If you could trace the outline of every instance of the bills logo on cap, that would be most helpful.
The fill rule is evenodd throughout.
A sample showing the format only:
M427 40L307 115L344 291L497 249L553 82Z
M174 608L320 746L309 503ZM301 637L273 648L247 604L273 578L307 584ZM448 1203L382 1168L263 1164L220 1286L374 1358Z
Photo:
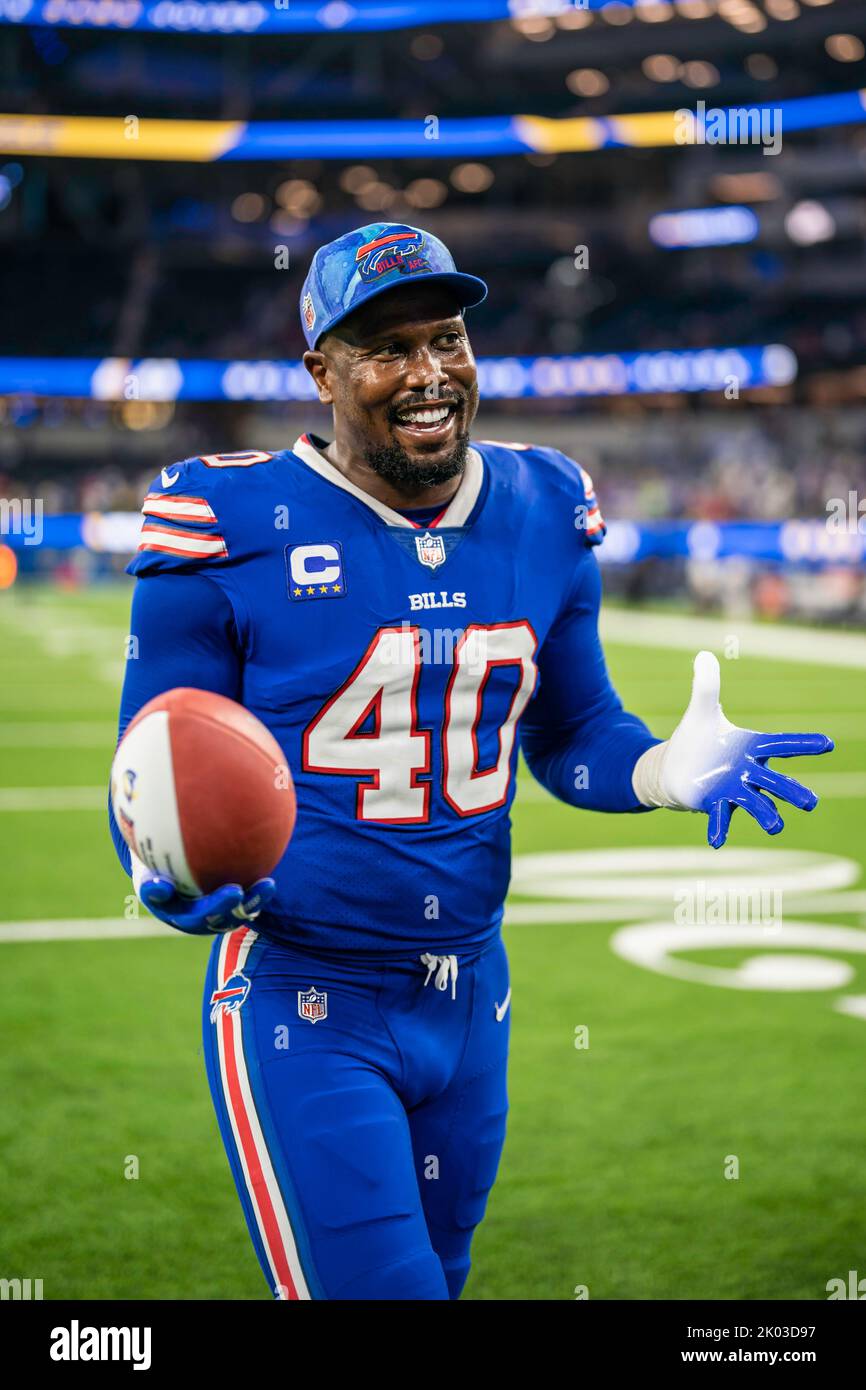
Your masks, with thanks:
M355 257L361 279L365 281L377 280L393 271L403 274L410 274L431 269L427 256L423 254L424 236L422 232L406 225L397 225L388 229L387 233L359 247Z
M309 991L298 991L298 1013L301 1018L313 1023L327 1018L327 992L321 992L312 986Z
M308 291L304 296L302 306L303 319L306 326L309 331L313 329L316 319L316 313L311 294Z
M295 601L343 597L346 592L344 568L340 543L315 543L286 547L286 559L288 590L290 598Z

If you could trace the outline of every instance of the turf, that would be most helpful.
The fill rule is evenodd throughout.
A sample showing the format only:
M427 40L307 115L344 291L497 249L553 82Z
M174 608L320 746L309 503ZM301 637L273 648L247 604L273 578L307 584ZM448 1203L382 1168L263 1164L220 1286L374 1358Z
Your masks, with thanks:
M713 987L642 968L614 953L609 942L623 921L664 917L636 910L634 918L535 922L524 898L521 919L506 928L514 991L510 1131L500 1175L476 1241L467 1299L571 1299L582 1285L592 1298L825 1298L827 1280L866 1267L866 1212L863 1201L865 1019L833 1010L837 997L866 993L866 955L825 950L828 959L848 961L853 973L845 988L789 991ZM43 1278L45 1298L267 1298L226 1165L207 1091L199 1034L200 989L207 943L179 936L168 939L0 943L4 996L0 1025L0 1277ZM129 595L123 587L67 593L47 588L0 595L0 936L6 921L122 917L131 890L113 855L97 790L76 809L21 809L20 788L103 787L110 759ZM794 727L802 710L833 734L835 715L847 733L819 773L854 775L845 795L827 794L811 817L790 811L785 833L774 842L736 816L731 841L738 847L809 850L863 862L863 800L855 774L866 774L866 727L862 671L746 656L723 665L725 708L731 719ZM572 812L537 791L524 768L514 818L516 853L700 845L700 818L668 814L610 817ZM612 673L628 707L652 714L659 734L669 732L688 692L689 653L618 644L607 647ZM749 961L749 948L682 952L681 960L736 969ZM830 890L824 910L784 914L829 925L866 926L862 911L834 912ZM588 1028L589 1047L575 1048L575 1028ZM821 786L817 768L800 765L799 774ZM740 1176L724 1176L734 1157ZM775 950L769 935L759 954Z

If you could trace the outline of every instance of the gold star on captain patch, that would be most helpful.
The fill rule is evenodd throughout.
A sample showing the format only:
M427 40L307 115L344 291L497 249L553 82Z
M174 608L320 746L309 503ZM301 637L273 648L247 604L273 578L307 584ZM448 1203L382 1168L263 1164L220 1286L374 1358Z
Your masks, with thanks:
M327 585L321 585L319 591L322 594L327 594L328 590Z
M332 585L333 592L341 592L341 585L336 583Z
M312 587L308 587L306 591L308 596L314 595L315 591L314 587L310 586Z
M302 592L301 588L297 587L294 590L295 597L296 596L301 596Z

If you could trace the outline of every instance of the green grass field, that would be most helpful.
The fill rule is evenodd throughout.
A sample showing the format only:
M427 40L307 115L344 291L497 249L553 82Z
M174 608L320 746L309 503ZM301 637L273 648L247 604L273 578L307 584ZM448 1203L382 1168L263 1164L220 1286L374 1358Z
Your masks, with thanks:
M828 1279L866 1270L866 894L861 885L866 777L866 690L853 636L835 653L822 633L790 640L799 660L760 657L761 636L744 641L740 659L722 662L725 710L735 722L773 728L817 727L838 739L834 756L793 770L826 795L811 817L790 810L783 835L771 841L738 814L727 849L686 862L662 854L703 845L703 819L669 813L615 818L574 812L547 797L523 769L514 818L516 855L620 851L618 860L543 866L534 886L522 861L506 937L513 968L513 1031L510 1128L501 1173L475 1244L468 1299L571 1299L582 1285L593 1299L823 1299ZM129 595L124 588L70 594L47 588L0 595L0 967L4 984L0 1028L0 1277L42 1278L45 1298L268 1298L233 1188L208 1094L199 1037L200 997L207 942L183 937L21 940L20 924L122 920L130 891L108 838L103 791L111 758ZM650 968L612 948L611 939L627 924L673 922L675 903L667 872L686 887L726 871L737 886L743 849L755 851L766 882L785 891L783 927L752 926L752 938L701 944L701 929ZM668 734L688 698L692 620L619 613L607 648L612 672L626 704ZM784 936L797 922L814 924L802 938ZM123 1176L130 1154L138 1159L138 1180ZM645 644L652 620L659 623L659 643ZM574 1046L579 1028L588 1029L588 1047Z

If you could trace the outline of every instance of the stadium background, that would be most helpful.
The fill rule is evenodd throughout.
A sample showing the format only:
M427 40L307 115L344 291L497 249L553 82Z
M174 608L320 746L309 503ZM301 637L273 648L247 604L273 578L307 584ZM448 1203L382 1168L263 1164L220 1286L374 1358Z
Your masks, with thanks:
M144 491L161 466L193 453L283 447L304 429L329 430L299 371L298 290L314 248L347 228L381 216L429 227L492 292L468 320L485 390L475 436L557 444L591 471L610 527L604 561L609 662L625 702L667 735L687 698L692 653L704 644L722 656L725 710L738 724L822 729L838 739L834 757L802 771L823 797L812 818L792 812L779 842L735 818L730 846L713 856L691 817L582 817L554 803L523 772L514 815L517 868L506 933L514 978L511 1128L500 1178L477 1242L467 1298L684 1298L826 1298L826 1281L866 1267L863 1197L866 893L861 886L866 734L863 547L866 458L866 15L857 0L686 0L593 4L257 5L77 4L6 0L0 7L0 245L4 270L0 325L0 959L3 968L0 1277L43 1279L44 1297L264 1298L207 1098L197 1021L205 947L133 915L103 817L129 602L126 564ZM782 144L675 142L672 112L709 107L781 110ZM715 890L743 894L782 892L783 918L676 927L678 906Z

